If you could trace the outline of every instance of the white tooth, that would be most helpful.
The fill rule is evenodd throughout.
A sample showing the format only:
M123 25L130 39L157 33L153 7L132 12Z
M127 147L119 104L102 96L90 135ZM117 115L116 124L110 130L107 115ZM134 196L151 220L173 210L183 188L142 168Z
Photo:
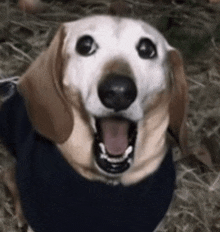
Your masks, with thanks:
M102 159L107 159L109 157L105 154L101 154L100 157Z
M106 155L102 154L101 159L102 157L107 159L109 163L110 162L113 163L123 162L127 157L133 150L133 147L131 146L129 146L125 152L125 153L122 157L118 158L108 157L108 155Z
M105 145L103 143L99 143L99 145L103 154L107 154L106 153Z
M92 128L93 128L95 133L97 133L97 131L95 119L94 117L90 117Z
M125 153L125 157L129 155L133 150L133 148L134 147L130 146L126 149Z
M117 163L121 161L120 159L114 158L108 158L110 157L107 158L108 162L115 163Z
M109 158L109 156L107 160L112 163L124 162L122 161L124 161L126 157L114 158Z
M99 143L100 148L102 152L100 155L101 160L102 159L106 159L109 162L114 163L123 162L133 150L133 147L131 146L128 147L125 152L123 156L119 158L117 158L109 157L107 153L106 155L106 151L105 146L103 143ZM128 162L131 162L129 159Z

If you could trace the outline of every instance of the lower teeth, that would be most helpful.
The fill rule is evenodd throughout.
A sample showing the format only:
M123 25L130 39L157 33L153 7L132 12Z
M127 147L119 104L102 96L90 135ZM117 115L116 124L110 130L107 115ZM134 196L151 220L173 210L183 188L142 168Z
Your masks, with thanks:
M133 147L131 146L130 146L126 149L125 154L125 156L127 156L133 151Z
M103 143L99 143L99 146L103 154L107 154L106 153L105 145Z
M131 145L127 148L125 152L121 157L115 158L109 157L107 153L106 152L105 145L103 143L99 143L99 148L100 146L101 152L102 152L100 157L101 159L105 159L109 162L113 163L117 163L125 161L125 159L127 159L129 155L133 150L133 147Z

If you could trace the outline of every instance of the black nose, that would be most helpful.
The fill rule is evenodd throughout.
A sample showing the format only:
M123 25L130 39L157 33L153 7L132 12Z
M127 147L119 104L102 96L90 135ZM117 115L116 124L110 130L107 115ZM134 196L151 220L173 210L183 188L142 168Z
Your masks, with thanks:
M115 111L119 111L127 109L134 101L136 99L137 93L137 89L135 84L133 80L129 77L128 77L121 75L116 74L112 74L108 76L102 81L101 81L98 87L98 94L102 104L108 108L114 109Z

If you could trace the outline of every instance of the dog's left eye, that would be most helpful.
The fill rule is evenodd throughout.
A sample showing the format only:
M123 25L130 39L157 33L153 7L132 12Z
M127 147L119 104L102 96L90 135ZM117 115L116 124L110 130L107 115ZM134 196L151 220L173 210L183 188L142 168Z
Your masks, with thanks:
M150 59L156 57L157 54L156 47L152 41L150 39L146 38L141 38L136 48L140 57L144 59Z
M76 51L80 54L84 56L89 56L95 53L98 47L94 40L91 36L87 35L80 37L76 45Z

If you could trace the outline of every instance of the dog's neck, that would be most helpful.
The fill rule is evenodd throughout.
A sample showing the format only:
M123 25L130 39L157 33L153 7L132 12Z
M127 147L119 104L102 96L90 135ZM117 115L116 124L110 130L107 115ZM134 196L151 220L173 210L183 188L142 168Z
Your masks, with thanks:
M74 170L87 179L94 181L102 181L108 183L120 183L124 185L129 185L137 183L155 171L161 163L167 151L167 130L169 122L169 101L166 100L160 103L158 106L146 113L144 119L138 123L138 131L135 148L134 161L130 169L117 178L113 179L102 174L95 166L94 162L93 147L94 133L90 125L91 125L90 120L82 115L86 115L77 109L79 107L74 107L73 111L74 119L74 127L70 137L65 143L57 145L64 157Z

